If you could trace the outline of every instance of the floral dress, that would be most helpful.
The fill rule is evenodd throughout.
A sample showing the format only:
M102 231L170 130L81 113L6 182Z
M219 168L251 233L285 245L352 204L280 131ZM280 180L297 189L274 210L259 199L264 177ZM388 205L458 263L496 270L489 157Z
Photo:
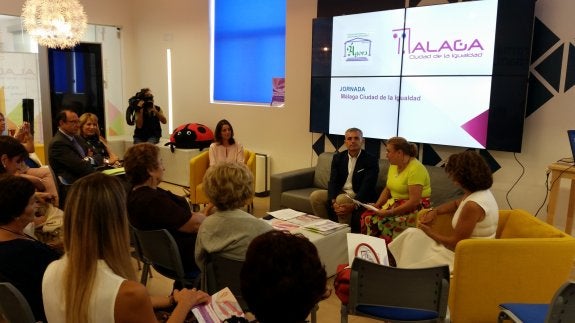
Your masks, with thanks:
M388 243L407 228L416 226L416 221L417 213L420 209L431 207L430 199L431 191L429 174L424 166L416 159L412 159L403 170L399 173L396 165L391 165L388 171L386 186L389 190L391 194L391 198L382 206L382 210L387 210L398 207L409 201L409 186L418 185L422 185L422 197L420 203L412 210L403 214L391 216L384 216L368 210L361 215L361 232L368 235L383 238Z

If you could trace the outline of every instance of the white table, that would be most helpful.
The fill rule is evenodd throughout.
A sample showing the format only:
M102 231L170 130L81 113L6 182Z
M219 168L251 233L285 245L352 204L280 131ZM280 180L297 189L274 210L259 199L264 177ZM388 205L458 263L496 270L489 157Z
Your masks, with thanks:
M338 264L348 263L347 244L347 238L346 234L350 232L350 228L347 227L328 235L324 235L301 228L290 231L293 233L300 233L306 237L316 246L321 260L324 265L328 277L335 275Z

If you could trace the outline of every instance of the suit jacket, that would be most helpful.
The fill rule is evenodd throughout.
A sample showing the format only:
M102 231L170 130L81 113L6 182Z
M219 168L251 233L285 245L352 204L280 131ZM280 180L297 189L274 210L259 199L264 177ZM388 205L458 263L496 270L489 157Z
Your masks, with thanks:
M56 175L61 176L67 181L71 183L78 179L95 171L95 169L89 161L83 159L82 155L77 150L75 146L62 132L58 130L49 145L49 163ZM75 138L86 153L89 147L83 138L76 135Z
M358 158L353 172L352 181L352 186L353 190L356 194L356 199L365 203L372 202L376 196L375 188L379 171L379 167L377 158L366 151L362 150ZM348 175L348 166L349 156L347 150L342 152L335 154L332 160L330 179L328 185L328 205L331 205L331 200L335 199L341 192Z

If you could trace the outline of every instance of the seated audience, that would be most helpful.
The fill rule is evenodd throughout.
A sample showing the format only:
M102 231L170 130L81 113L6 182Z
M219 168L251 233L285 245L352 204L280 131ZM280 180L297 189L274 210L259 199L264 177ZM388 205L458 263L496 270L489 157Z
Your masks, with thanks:
M24 233L24 228L34 221L37 206L34 185L28 180L22 177L3 174L0 178L0 281L7 281L14 285L24 296L28 302L37 321L46 321L42 300L42 277L46 268L51 262L60 258L60 252Z
M231 124L227 120L223 119L217 123L215 131L215 142L210 145L209 150L210 167L220 162L233 162L244 163L244 150L242 145L234 140L234 132Z
M253 197L253 176L245 165L236 163L223 162L210 167L203 178L204 190L211 203L215 205L217 209L215 213L204 220L199 229L195 249L195 256L196 262L203 273L205 274L204 265L207 254L215 254L235 260L244 260L247 247L253 238L272 229L269 224L240 209L247 201Z
M368 235L383 238L389 243L408 227L414 227L416 223L416 217L419 210L430 206L430 198L431 192L430 177L426 169L417 159L417 146L401 137L392 137L386 143L387 158L390 164L387 176L386 186L373 206L380 209L376 212L367 210L361 216L361 232Z
M80 127L80 135L83 137L95 156L99 156L98 160L103 160L103 165L114 165L119 161L118 156L112 152L105 139L101 136L98 124L98 117L92 113L84 113L79 117Z
M145 230L167 229L172 235L178 245L185 271L193 276L199 275L199 270L194 259L194 253L196 241L196 235L201 224L205 217L202 213L192 213L189 204L185 198L158 187L163 178L164 168L159 153L159 148L152 143L140 143L129 148L124 155L124 166L127 177L133 187L128 196L128 215L131 224L138 229Z
M28 155L28 153L23 145L19 141L12 137L8 136L0 136L0 174L6 174L19 176L28 179L34 186L36 190L35 196L42 205L46 207L48 203L55 206L55 195L48 192L42 192L40 191L44 186L39 178L32 176L26 176L20 173L21 168L24 167L24 161ZM43 216L36 217L33 222L37 225L41 224L45 221L45 217Z
M302 236L273 230L254 238L248 248L241 274L241 290L250 310L260 323L301 323L306 322L306 318L317 303L329 295L326 286L326 272L320 260L316 247L306 238Z
M157 322L153 307L169 307L174 301L176 306L167 322L183 322L194 305L209 301L209 296L204 292L188 289L176 290L171 297L150 297L145 286L137 282L130 255L129 227L126 212L126 196L122 185L117 178L99 173L95 173L78 180L71 188L64 216L64 256L47 267L42 284L44 308L49 322Z
M49 146L49 163L57 176L61 176L66 182L71 183L82 177L94 172L96 167L103 164L101 156L94 155L85 141L79 134L79 119L77 113L68 109L64 109L56 114L56 120L58 125L58 129L53 137Z
M498 222L498 206L490 190L493 182L491 170L487 164L479 154L473 151L466 151L450 156L444 169L455 184L463 188L464 194L461 199L451 201L429 210L419 218L418 228L408 228L388 245L398 267L409 268L417 268L448 264L453 270L454 251L458 242L464 239L473 238L495 238ZM451 214L454 231L452 235L443 235L433 229L432 224L436 216L441 214Z

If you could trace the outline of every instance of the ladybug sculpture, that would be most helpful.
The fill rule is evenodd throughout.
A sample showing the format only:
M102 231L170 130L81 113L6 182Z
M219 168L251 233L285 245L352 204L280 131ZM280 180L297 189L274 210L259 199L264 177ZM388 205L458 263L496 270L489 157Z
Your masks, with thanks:
M208 127L202 124L196 123L189 123L177 127L170 136L170 141L164 145L166 146L170 146L172 152L174 152L175 148L188 149L198 149L202 150L210 146L210 145L214 140L214 135L212 130Z

